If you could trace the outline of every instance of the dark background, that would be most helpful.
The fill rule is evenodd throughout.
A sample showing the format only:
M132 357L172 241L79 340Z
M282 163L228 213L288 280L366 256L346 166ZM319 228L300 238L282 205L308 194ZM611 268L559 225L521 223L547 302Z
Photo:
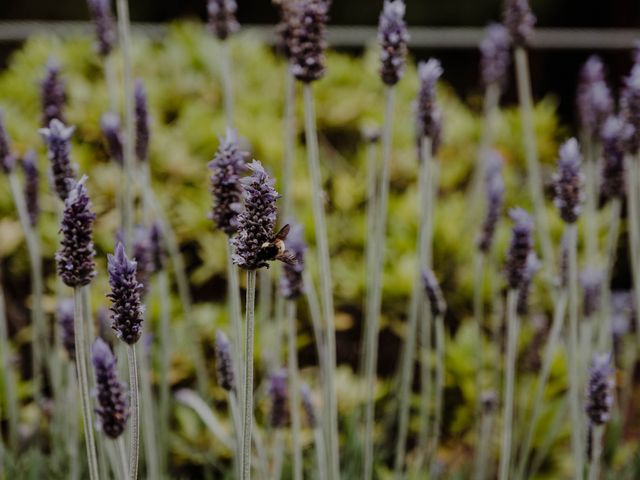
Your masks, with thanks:
M574 116L575 81L581 64L591 52L600 54L609 67L611 85L617 92L622 76L628 72L630 65L629 52L620 50L595 52L580 50L536 50L531 54L532 72L536 97L551 93L558 99L563 120L571 124ZM538 25L542 27L608 28L640 28L640 0L531 0L531 5L538 19ZM488 22L499 20L502 2L497 0L407 0L407 18L410 26L485 26ZM2 0L0 4L0 20L81 20L89 18L85 0L24 0L20 1ZM477 91L477 72L478 52L474 49L436 50L413 50L412 54L419 59L434 55L441 59L445 69L445 78L464 97ZM130 0L132 21L164 22L182 18L205 18L206 0ZM331 10L331 23L343 25L376 25L382 0L334 0ZM269 0L239 0L239 22L246 24L273 24L278 18ZM19 44L0 44L0 68L5 65L9 54ZM513 85L504 97L507 104L515 99Z

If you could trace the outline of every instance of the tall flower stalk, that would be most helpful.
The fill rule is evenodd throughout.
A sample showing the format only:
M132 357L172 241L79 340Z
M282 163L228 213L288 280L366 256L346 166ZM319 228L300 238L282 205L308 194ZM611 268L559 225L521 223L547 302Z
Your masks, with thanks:
M589 383L587 389L587 395L586 412L590 423L589 428L589 432L592 437L591 442L589 470L589 480L596 480L600 478L600 462L602 454L603 431L606 424L610 419L611 410L613 403L613 391L615 384L612 378L613 373L613 369L611 365L611 356L607 354L594 355L591 366Z

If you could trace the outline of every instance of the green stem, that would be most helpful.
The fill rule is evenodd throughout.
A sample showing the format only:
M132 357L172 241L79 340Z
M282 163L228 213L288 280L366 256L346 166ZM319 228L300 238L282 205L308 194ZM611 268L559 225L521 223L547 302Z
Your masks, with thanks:
M430 471L430 478L436 478L437 472L437 453L440 435L443 407L443 399L445 367L445 339L444 322L442 314L435 317L436 349L435 403L434 405L435 411L433 442L431 449L431 455L429 473Z
M2 363L2 367L4 382L5 397L8 429L8 446L13 452L17 452L19 433L19 410L15 375L11 360L11 356L8 327L8 321L6 313L6 306L2 284L0 281L0 360Z
M518 289L510 289L507 296L507 346L504 377L503 424L500 461L499 480L508 480L511 457L513 415L516 366L517 343L519 326L519 320L517 314L517 307Z
M289 63L286 63L286 73L284 121L284 157L282 173L282 218L287 219L292 215L292 202L293 198L292 183L293 168L295 157L296 130L295 113L295 78L291 70Z
M114 113L118 113L118 101L117 90L118 92L117 84L118 84L115 71L115 55L110 55L103 58L103 67L108 96L109 106L110 111Z
M115 441L118 454L121 471L119 473L122 479L126 478L129 472L129 462L126 451L124 436L122 435Z
M99 479L97 456L92 417L87 360L88 360L88 340L85 333L85 326L90 320L88 304L89 286L74 287L75 314L74 319L75 342L77 375L79 383L79 390L81 398L85 439L87 454L90 480L95 480Z
M589 467L589 480L598 480L600 477L600 467L602 452L602 443L604 427L599 425L597 426L593 426L592 433L592 452L591 459Z
M543 187L535 135L533 112L533 105L527 51L518 45L515 49L515 61L518 93L527 167L527 176L529 191L534 207L536 222L536 229L539 234L539 239L542 250L542 264L551 269L548 273L553 277L555 266L554 255L544 203Z
M484 412L481 417L478 451L476 458L474 473L474 480L485 480L487 477L489 458L491 447L491 440L495 413L491 412L488 413Z
M475 384L476 382L476 399L475 414L476 420L479 424L478 438L482 437L482 430L485 426L483 419L483 412L481 399L483 390L483 378L484 358L482 340L484 317L483 290L484 285L485 261L485 256L484 252L477 250L475 255L474 268L474 282L473 305L474 324L476 329L476 355L477 363ZM481 461L480 455L483 445L479 440L476 450L476 474L479 475L479 465Z
M241 472L241 480L250 480L251 476L251 448L253 409L253 359L254 337L255 295L256 270L247 270L246 315L245 355L244 359L245 373L243 380L244 395L242 441Z
M140 425L139 416L140 412L139 403L139 392L137 358L135 344L127 346L127 354L129 371L130 387L130 400L131 422L131 441L129 467L129 479L136 480L138 475L139 447L139 431Z
M317 295L316 289L308 270L303 271L303 279L305 287L305 294L314 333L320 373L321 384L325 385L324 380L327 376L328 363L325 343L323 335L322 314Z
M168 468L169 442L170 430L170 383L169 378L171 365L170 361L171 357L170 318L171 313L170 308L170 292L167 272L164 269L157 274L159 295L160 299L160 328L159 349L160 353L159 386L159 404L162 445L162 455L165 472Z
M421 398L419 412L420 426L418 440L418 458L416 464L416 470L421 471L428 449L428 444L430 428L430 415L432 391L431 364L430 360L431 346L432 317L430 308L425 304L426 300L422 300L421 307L422 313L419 328L421 351L420 369L421 381Z
M293 476L294 480L302 480L302 450L300 440L300 402L298 370L297 352L296 303L288 300L287 305L288 335L288 361L289 379L290 401L291 422L293 449Z
M236 478L240 478L240 467L242 437L241 414L237 396L235 391L231 390L228 394L228 400L231 413L234 432L234 447L235 451L234 464Z
M598 335L598 351L610 351L612 343L610 307L610 287L616 255L620 226L621 204L621 199L617 197L611 200L610 211L610 221L605 254L606 266L601 295L602 301L602 311L600 327Z
M232 71L228 41L225 40L220 43L220 53L221 71L223 91L223 99L226 124L228 128L233 128L234 124L234 107L233 94Z
M228 297L233 334L233 339L234 369L238 380L238 384L242 385L244 372L243 367L244 363L242 354L243 350L242 342L243 338L242 329L242 318L239 279L237 267L233 263L232 255L233 249L230 240L226 242L227 250L227 266L228 288ZM243 393L241 390L239 399L241 406L243 403Z
M337 402L335 387L334 372L337 366L336 359L336 344L334 318L333 288L326 221L323 203L324 197L319 160L319 153L313 92L311 84L304 84L304 91L305 131L308 154L308 160L312 186L313 207L316 238L320 269L320 276L322 295L323 316L325 320L325 327L327 358L327 375L325 380L327 384L326 415L328 426L329 439L327 452L332 480L340 480Z
M143 421L142 426L144 438L143 442L145 454L147 477L151 478L161 478L161 471L158 450L159 437L156 432L156 417L154 413L155 407L152 393L150 372L148 355L143 351L140 360L140 378L141 408Z
M315 427L314 430L314 441L316 453L316 460L318 472L318 480L328 480L327 468L325 458L326 460L326 454L324 450L324 440L321 427Z

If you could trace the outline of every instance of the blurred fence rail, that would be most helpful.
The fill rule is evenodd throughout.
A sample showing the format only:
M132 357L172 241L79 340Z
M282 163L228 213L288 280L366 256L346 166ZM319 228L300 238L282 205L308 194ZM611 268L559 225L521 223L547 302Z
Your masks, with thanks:
M547 49L607 50L631 48L640 38L640 29L589 29L537 28L531 44L532 48ZM411 38L410 45L416 48L476 48L483 36L485 29L472 27L410 27ZM93 28L89 22L79 21L0 21L0 42L20 42L35 34L52 34L64 37L70 37L85 34L91 34ZM329 42L333 47L356 48L361 47L376 39L376 28L368 26L329 26ZM164 36L169 28L168 24L150 23L135 23L134 28L137 33L159 40ZM272 26L245 26L244 30L249 31L270 43L275 40Z

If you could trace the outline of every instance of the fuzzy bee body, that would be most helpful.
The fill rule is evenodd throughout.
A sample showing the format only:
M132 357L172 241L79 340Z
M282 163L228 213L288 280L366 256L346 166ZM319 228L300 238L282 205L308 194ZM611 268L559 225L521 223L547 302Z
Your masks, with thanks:
M284 240L286 239L290 229L290 225L288 224L278 231L270 241L263 243L258 254L259 259L263 261L272 261L277 260L290 265L296 264L296 258L294 254L288 250L286 248Z

